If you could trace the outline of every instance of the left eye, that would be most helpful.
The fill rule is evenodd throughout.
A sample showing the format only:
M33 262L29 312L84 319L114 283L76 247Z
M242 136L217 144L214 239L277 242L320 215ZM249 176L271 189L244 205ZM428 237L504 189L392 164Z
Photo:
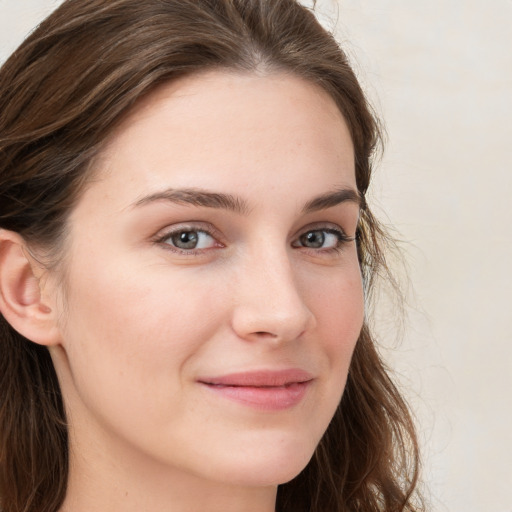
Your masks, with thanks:
M303 247L315 249L333 249L338 247L347 237L341 232L335 230L323 229L316 229L318 230L313 230L303 233L293 245L295 247Z
M182 230L169 235L165 238L164 242L181 250L187 250L206 249L215 246L215 239L210 234L205 231L199 230Z

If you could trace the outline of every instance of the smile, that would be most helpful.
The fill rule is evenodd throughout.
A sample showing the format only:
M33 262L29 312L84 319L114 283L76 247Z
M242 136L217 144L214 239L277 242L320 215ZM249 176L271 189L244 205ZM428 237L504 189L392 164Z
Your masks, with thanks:
M220 396L260 410L275 411L288 409L299 404L305 396L314 379L311 374L299 369L292 369L280 371L262 371L238 373L227 375L220 377L199 379L199 383Z

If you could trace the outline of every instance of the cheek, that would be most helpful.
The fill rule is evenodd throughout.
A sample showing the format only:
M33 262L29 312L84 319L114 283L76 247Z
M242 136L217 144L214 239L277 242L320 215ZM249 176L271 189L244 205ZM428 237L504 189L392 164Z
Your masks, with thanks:
M201 286L193 286L189 277L183 273L169 271L161 265L146 266L138 264L121 265L123 260L115 258L117 264L109 267L102 262L97 265L90 265L88 272L82 272L72 277L73 286L68 297L71 318L83 327L82 334L93 336L92 331L102 332L101 343L106 349L109 345L116 349L122 348L131 356L138 355L134 351L146 352L153 344L157 347L161 344L168 346L171 340L177 349L187 341L193 340L192 332L199 331L207 324L204 314L211 296L208 290L208 282L203 282ZM85 268L86 262L80 268Z
M118 259L118 264L109 266L76 261L76 266L87 271L72 275L73 288L68 297L69 309L63 337L73 383L83 402L93 409L115 411L120 415L143 406L150 415L149 408L162 417L169 409L170 401L178 402L186 373L187 364L213 332L218 319L205 314L211 304L207 283L201 288L194 287L195 293L191 293L189 280L162 270L159 266L130 265L130 271ZM127 408L127 395L132 406Z
M362 282L359 266L356 262L334 271L329 268L329 275L321 279L317 278L304 283L310 291L306 294L309 308L314 314L316 322L315 333L310 340L311 353L318 356L318 366L321 370L317 396L318 406L312 421L312 440L319 442L337 409L344 391L351 360L364 320L364 300Z
M322 288L310 298L314 311L318 330L325 349L329 352L332 360L340 363L347 362L348 364L362 327L364 319L364 300L361 273L357 264L351 264L338 273L333 273L330 278L324 280Z
M325 416L319 415L321 422L321 436L330 421L342 397L353 353L364 322L364 299L361 275L357 262L338 274L333 274L324 284L322 292L315 294L314 303L315 316L317 323L317 341L321 347L323 373L326 379L322 388L322 400L325 405Z

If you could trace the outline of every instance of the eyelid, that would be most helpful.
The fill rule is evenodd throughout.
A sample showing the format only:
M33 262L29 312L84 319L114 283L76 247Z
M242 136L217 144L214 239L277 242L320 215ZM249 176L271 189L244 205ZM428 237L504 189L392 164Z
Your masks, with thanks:
M323 223L319 222L306 226L299 231L297 233L293 239L292 243L292 247L312 254L328 256L334 253L338 253L343 249L345 245L356 240L356 236L349 236L341 226L329 222L327 223ZM335 247L317 248L313 248L302 245L295 245L303 235L315 231L321 231L338 236L338 242Z
M324 231L336 234L340 234L344 240L349 241L354 241L357 237L348 235L345 229L338 224L330 222L316 222L303 227L299 230L296 233L293 237L293 241L297 239L304 234L311 231Z
M200 221L190 221L166 227L161 230L151 238L153 243L162 245L165 249L180 255L195 255L207 252L213 249L224 247L223 238L222 234L215 228L211 224ZM218 245L215 247L203 249L194 249L184 250L165 242L175 234L188 231L193 231L206 233L213 238Z
M162 229L155 235L151 239L153 243L160 245L166 250L168 250L178 255L189 256L193 256L207 253L212 250L226 247L226 242L224 237L221 232L208 222L200 221L189 221L169 226ZM327 253L341 250L344 244L357 240L355 236L349 236L343 228L338 224L330 222L316 222L303 227L295 233L292 239L292 247L311 251L317 253ZM214 247L199 249L182 249L166 242L168 239L177 234L185 231L196 231L205 233L212 237L216 243ZM295 244L301 236L311 231L322 231L339 236L339 243L337 247L325 248L311 248L304 246Z

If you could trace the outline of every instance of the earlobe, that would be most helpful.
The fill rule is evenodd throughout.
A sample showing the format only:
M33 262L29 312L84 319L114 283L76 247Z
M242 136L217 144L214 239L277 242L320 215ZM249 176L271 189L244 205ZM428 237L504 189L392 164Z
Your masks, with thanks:
M7 322L24 337L36 343L48 346L58 344L59 336L55 312L50 305L46 303L41 292L40 281L42 269L35 269L35 263L28 255L25 242L21 236L16 233L5 230L0 230L0 311Z

